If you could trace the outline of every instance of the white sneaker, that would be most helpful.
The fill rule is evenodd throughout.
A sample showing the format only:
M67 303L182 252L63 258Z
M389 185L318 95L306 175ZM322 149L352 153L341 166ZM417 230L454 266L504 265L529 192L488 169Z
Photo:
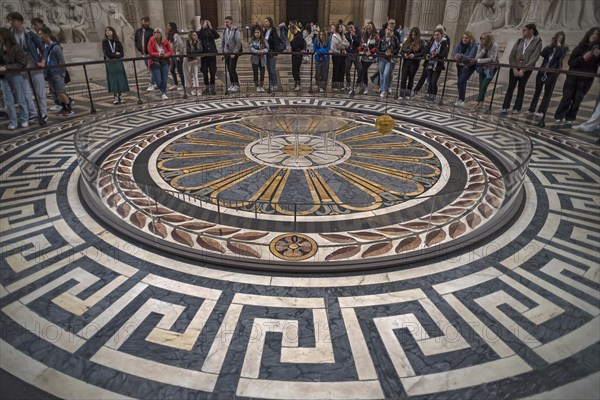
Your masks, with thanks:
M163 101L164 100L168 100L168 97L164 92L161 97Z
M16 125L10 124L9 124L7 128L9 130L14 130L18 127Z
M391 86L388 90L388 93L391 94L392 92Z
M196 96L197 92L196 94L196 90L191 90L190 94L193 96Z
M169 90L177 90L178 88L178 86L176 85L174 85L170 87Z
M148 92L154 91L155 89L155 85L149 84L148 88L147 89Z
M60 105L55 105L51 107L50 106L49 111L58 111L62 110L62 106Z
M237 92L239 91L239 87L236 85L232 85L232 87L228 90L233 92Z
M180 91L184 90L183 89L183 87L184 86L181 85L177 86L177 90Z
M22 124L21 122L21 127L24 128L25 128L29 127L29 123L27 122L23 122Z
M256 92L260 93L261 92L261 88L260 87L256 87Z
M368 95L369 91L368 93L368 89L364 89L363 94L364 95Z
M536 118L540 118L544 117L544 113L541 113L537 112L539 113L535 113L532 115Z
M260 88L260 92L264 93L265 91L264 87L262 86L258 87Z
M384 92L383 90L380 94L380 97L383 98L386 96L385 90Z
M460 108L464 107L464 102L460 100L457 100L454 104L454 106Z
M322 93L324 92L324 89L323 88L319 88L319 92Z

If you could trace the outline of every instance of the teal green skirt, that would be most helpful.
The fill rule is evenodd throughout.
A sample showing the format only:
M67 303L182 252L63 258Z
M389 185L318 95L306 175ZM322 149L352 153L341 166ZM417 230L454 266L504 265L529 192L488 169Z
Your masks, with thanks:
M114 94L127 92L129 91L129 87L125 70L122 62L108 62L104 65L106 66L106 71L108 87L108 91Z

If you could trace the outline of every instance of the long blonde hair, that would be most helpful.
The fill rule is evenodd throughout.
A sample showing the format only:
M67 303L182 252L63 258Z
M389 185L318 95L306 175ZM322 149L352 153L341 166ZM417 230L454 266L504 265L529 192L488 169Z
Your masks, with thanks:
M481 47L486 49L487 50L488 50L494 45L495 41L494 37L490 32L486 32L481 35L481 39L480 43Z

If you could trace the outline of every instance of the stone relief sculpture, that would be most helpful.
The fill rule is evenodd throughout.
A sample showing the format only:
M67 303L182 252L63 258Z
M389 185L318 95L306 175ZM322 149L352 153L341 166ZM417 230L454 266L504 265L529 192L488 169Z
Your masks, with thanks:
M598 25L600 9L593 0L482 0L475 8L471 16L467 29L473 32L477 36L484 32L501 29L521 28L528 23L535 23L540 29L555 30L583 30ZM517 8L522 9L522 15L515 17Z
M86 19L86 12L83 6L84 4L82 0L69 0L70 17L72 28L74 42L88 42L88 32L89 26Z
M585 30L598 25L600 18L600 6L593 0L553 0L544 21L544 28L555 30L561 29L566 30Z
M47 24L51 29L53 34L58 38L61 43L68 44L73 43L73 39L72 28L67 17L68 11L65 4L62 3L57 0L50 0L50 6L47 15L48 19Z
M133 47L134 30L122 13L119 11L116 3L110 3L107 9L102 9L107 13L108 25L112 26L115 30L124 47Z

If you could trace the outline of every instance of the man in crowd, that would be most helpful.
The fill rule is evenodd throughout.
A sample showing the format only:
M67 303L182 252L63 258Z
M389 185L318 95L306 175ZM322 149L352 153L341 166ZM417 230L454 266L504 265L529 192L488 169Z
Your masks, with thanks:
M23 16L17 12L10 12L7 16L7 20L16 38L17 42L27 56L27 67L35 67L40 63L42 55L44 51L44 46L39 36L29 29L25 29ZM46 92L44 74L42 70L30 71L33 88L30 82L28 73L24 71L23 75L28 109L30 115L29 120L32 121L41 117L42 121L47 121L47 107ZM34 90L41 115L38 115L38 111L33 96Z
M225 27L221 44L222 46L221 52L224 54L225 62L228 71L231 84L227 91L236 92L240 90L238 76L236 71L238 58L238 53L240 53L242 49L241 35L239 29L233 25L233 20L231 16L227 16L225 19Z
M147 15L141 18L141 27L136 30L134 37L134 43L137 50L142 56L147 57L148 55L148 43L153 34L154 29L150 27L150 19ZM149 85L147 91L153 91L156 87L155 83L154 85L152 74L150 74ZM144 62L147 68L148 66L148 59L145 59Z

